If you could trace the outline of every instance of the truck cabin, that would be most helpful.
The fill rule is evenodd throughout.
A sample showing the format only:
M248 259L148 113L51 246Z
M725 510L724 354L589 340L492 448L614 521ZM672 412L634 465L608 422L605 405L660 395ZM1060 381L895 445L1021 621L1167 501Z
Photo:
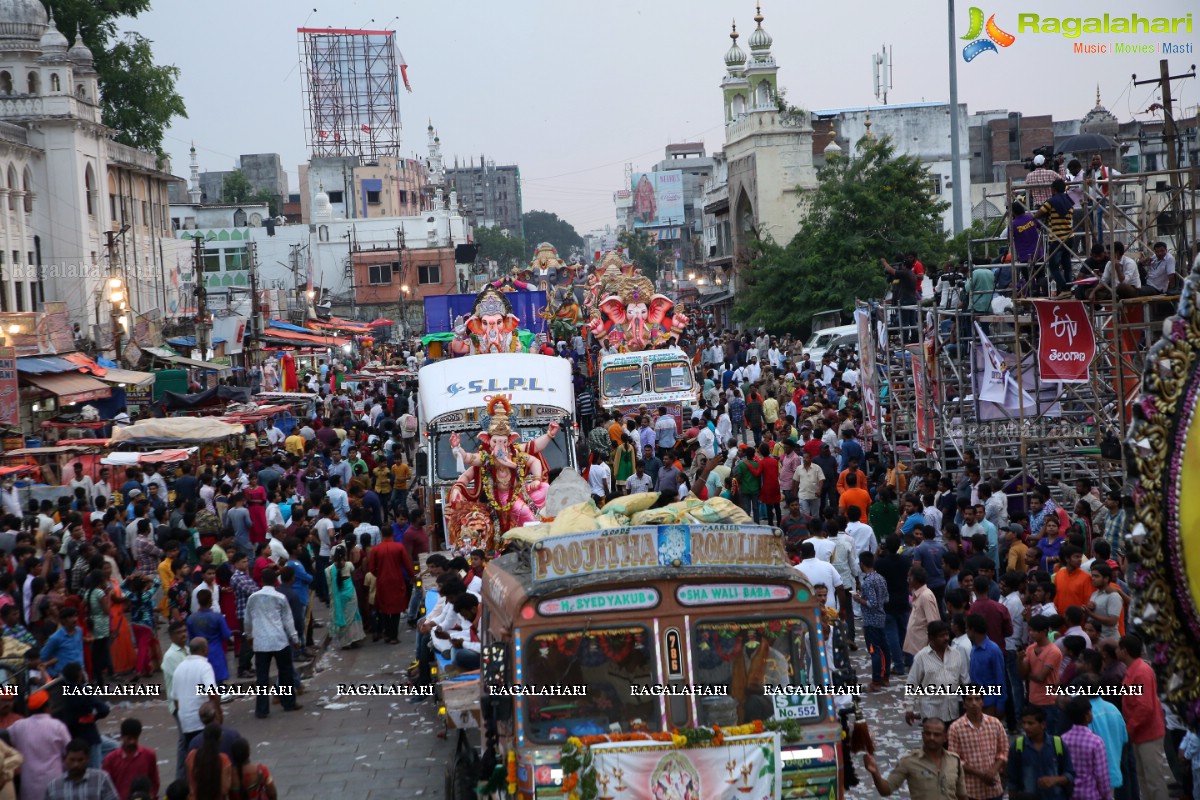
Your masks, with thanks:
M664 528L606 530L604 538L590 534L551 538L491 561L485 574L481 622L485 719L500 740L515 748L522 778L520 797L543 797L562 782L557 756L566 738L610 733L667 732L692 727L741 726L755 721L787 721L800 735L783 742L784 798L788 785L829 787L831 797L839 795L838 744L842 740L832 696L806 688L828 684L819 610L805 576L784 563L782 536L774 529L758 528L757 536L734 525L712 535L706 545L696 545L688 558L640 567L605 569L603 561L636 560L639 534L651 537L644 544L654 548L653 536ZM500 698L493 687L521 685L529 693L546 687L571 687L574 696L531 694ZM710 565L695 556L697 546L715 557Z

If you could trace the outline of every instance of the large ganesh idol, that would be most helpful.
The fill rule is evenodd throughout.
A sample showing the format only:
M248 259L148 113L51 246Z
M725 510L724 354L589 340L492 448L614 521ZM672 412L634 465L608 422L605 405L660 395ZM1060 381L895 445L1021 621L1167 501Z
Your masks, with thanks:
M460 334L450 345L451 353L456 356L498 353L514 353L523 351L518 332L519 318L514 315L511 303L502 291L492 286L487 286L476 296L472 314L465 322Z
M599 303L600 314L594 313L587 326L597 340L630 352L639 351L678 341L689 320L681 313L671 313L675 303L664 295L656 293L653 283L645 276L634 274L621 276L614 289L605 288L609 293L602 297Z
M536 512L544 506L548 489L548 465L541 454L559 432L559 423L550 423L546 433L525 444L520 443L520 434L512 430L509 423L511 407L506 397L496 396L487 404L487 412L490 418L487 431L477 436L480 443L477 453L468 453L462 449L459 434L451 435L451 446L466 468L449 491L446 500L453 516L455 509L462 509L465 515L459 527L479 530L482 526L477 513L484 505L498 524L495 530L501 533L537 520Z

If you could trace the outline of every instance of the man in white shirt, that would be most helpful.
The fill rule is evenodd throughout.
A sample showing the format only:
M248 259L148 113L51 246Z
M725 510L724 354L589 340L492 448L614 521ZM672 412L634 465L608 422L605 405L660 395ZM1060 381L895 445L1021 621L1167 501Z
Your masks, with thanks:
M746 376L751 384L757 383L761 379L762 371L761 366L759 365L757 357L753 357L747 366L746 371Z
M852 505L845 509L848 521L846 532L855 543L855 551L854 556L856 560L859 553L866 552L877 553L878 547L878 542L871 526L861 521L861 508Z
M81 487L85 489L85 496L90 504L94 499L94 484L91 478L83 474L83 468L81 462L76 462L73 466L73 477L68 483L73 495L75 489Z
M699 452L705 456L710 458L715 455L715 434L707 425L707 419L701 420L701 427L697 436L697 443L699 446ZM706 410L705 415L709 414Z
M5 514L11 515L20 520L23 516L23 512L21 508L19 494L15 486L14 479L10 476L4 479L2 488L0 488L0 504Z
M1177 280L1175 269L1175 261L1174 256L1170 255L1164 242L1156 242L1153 247L1154 257L1146 260L1146 282L1145 291L1160 294L1168 293L1173 280Z
M822 383L826 385L830 384L837 374L837 368L833 357L830 353L823 356L822 371Z
M800 550L802 561L794 568L803 573L813 586L824 585L828 588L827 604L836 610L840 610L837 593L837 589L842 585L841 577L835 568L827 561L816 558L811 538L801 543Z
M145 485L154 484L158 486L158 496L165 501L168 496L168 489L167 484L162 475L158 473L158 466L153 463L148 463L146 466ZM248 478L246 478L246 484L240 488L248 487Z
M1118 177L1122 174L1104 165L1101 154L1097 153L1092 156L1090 174L1091 184L1088 191L1095 204L1095 225L1097 236L1097 243L1104 244L1104 218L1109 200L1111 183L1111 179Z
M842 377L843 383L852 388L858 388L860 371L852 366L845 370Z
M208 659L208 641L201 636L190 640L188 647L189 655L180 662L172 675L169 699L174 707L174 713L180 729L181 745L178 752L186 754L187 743L205 727L200 717L200 710L207 702L219 706L219 695L208 688L216 685L215 673ZM184 763L177 766L177 774L183 770Z
M629 494L637 494L653 491L653 482L650 477L644 472L645 464L640 460L637 462L635 474L626 479L626 487Z
M292 660L292 647L301 645L288 599L275 588L278 578L277 570L273 567L263 570L261 578L264 587L247 598L245 612L245 634L254 649L257 686L264 690L268 687L271 661L275 661L279 674L279 687L293 688L293 693L283 694L280 699L284 712L296 711L302 708L296 701L294 689L297 683ZM261 719L269 715L271 699L265 693L256 698L255 716Z
M835 547L834 539L828 537L824 523L815 517L808 527L814 535L802 541L812 544L816 558L827 563L831 563L832 558Z
M267 439L271 447L276 447L281 446L286 437L283 432L278 426L277 420L273 418L270 426L266 432Z
M611 471L607 463L600 461L589 466L588 471L588 482L593 499L597 501L597 505L601 505L611 492Z
M339 525L335 521L336 510L330 500L326 499L320 507L320 518L314 527L319 539L319 550L315 565L314 588L322 602L328 602L329 590L325 576L325 570L329 563L334 544L335 532Z
M1122 242L1113 242L1113 258L1106 266L1101 278L1101 284L1109 288L1112 293L1123 297L1134 295L1141 286L1140 274L1136 264L1133 259L1125 255L1125 248Z
M922 501L923 507L922 514L926 519L926 523L934 527L936 540L940 541L943 521L943 513L937 507L932 494L922 495Z

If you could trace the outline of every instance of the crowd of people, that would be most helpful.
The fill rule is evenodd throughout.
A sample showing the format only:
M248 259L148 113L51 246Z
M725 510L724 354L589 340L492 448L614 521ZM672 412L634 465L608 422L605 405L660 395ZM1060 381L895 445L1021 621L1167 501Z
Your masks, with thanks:
M601 415L586 437L588 480L597 505L621 494L655 490L670 498L722 496L739 503L754 521L781 527L796 567L829 598L851 650L868 649L872 675L865 692L876 695L897 680L907 684L904 718L922 726L924 749L910 754L885 777L872 757L865 764L881 794L889 794L907 780L912 797L1166 798L1169 778L1191 797L1190 765L1200 748L1160 700L1154 672L1142 656L1147 645L1126 629L1130 589L1125 580L1125 537L1132 524L1132 500L1114 489L1103 490L1087 479L1038 481L1013 473L985 474L971 451L953 473L895 461L863 441L858 362L852 353L829 354L816 364L794 344L765 337L724 335L703 345L703 390L688 427L679 434L665 409L639 409L632 415ZM947 686L958 694L919 693Z

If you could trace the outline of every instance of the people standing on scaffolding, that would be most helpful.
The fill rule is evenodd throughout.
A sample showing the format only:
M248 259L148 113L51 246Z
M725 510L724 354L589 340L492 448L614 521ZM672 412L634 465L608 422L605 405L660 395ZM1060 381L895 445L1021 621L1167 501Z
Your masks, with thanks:
M1067 193L1065 180L1058 178L1052 182L1050 187L1051 195L1039 208L1036 218L1048 220L1050 231L1049 246L1050 254L1046 264L1051 284L1049 296L1056 297L1063 293L1069 293L1072 280L1072 252L1070 248L1073 203Z
M1091 157L1089 195L1095 205L1095 224L1096 240L1099 244L1104 242L1104 215L1108 205L1112 178L1119 177L1121 173L1104 165L1102 155L1097 152Z
M920 297L918 293L919 281L913 270L915 256L910 254L897 259L897 263L893 265L884 258L879 259L887 274L891 278L893 303L898 307L902 326L905 330L905 340L907 344L917 343L920 333L917 322L918 317L917 310L920 303Z
M1125 254L1125 247L1123 242L1113 242L1111 257L1101 277L1100 281L1090 294L1093 299L1097 296L1102 298L1115 296L1124 299L1138 296L1142 283L1136 262Z

